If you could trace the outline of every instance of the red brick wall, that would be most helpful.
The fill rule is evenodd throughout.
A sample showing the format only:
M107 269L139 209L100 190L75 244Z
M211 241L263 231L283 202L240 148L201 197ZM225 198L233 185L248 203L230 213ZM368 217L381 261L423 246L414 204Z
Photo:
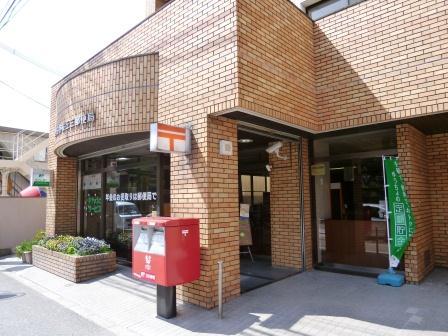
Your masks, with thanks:
M418 283L431 271L434 266L433 239L432 214L431 211L431 189L429 185L430 178L428 175L428 160L426 144L426 136L421 132L409 124L397 125L397 145L399 160L399 165L404 177L405 185L411 204L416 223L416 230L411 242L405 254L405 265L406 281L413 283Z
M318 129L318 118L316 114L314 57L313 52L313 22L291 2L284 0L238 0L238 70L239 98L238 105L242 108L308 129Z
M435 265L448 267L448 178L448 132L442 134L430 135L426 136L428 167L427 165L429 179L428 179L430 191L431 209L433 224L433 238Z
M441 112L448 110L448 70L446 58L446 46L448 42L447 25L447 6L445 0L392 0L388 1L368 0L322 19L316 22L314 31L317 99L317 113L321 118L322 130L344 128L396 119Z
M289 157L285 161L279 158L274 154L270 154L271 174L270 172L271 188L270 196L271 212L271 232L272 264L278 266L284 266L302 269L302 258L301 253L302 245L300 215L300 189L298 153L298 148L297 144L285 143L281 150L281 155ZM302 149L304 193L305 238L306 268L311 270L312 266L312 228L310 194L310 183L308 149L308 143L307 139L303 139L302 144Z

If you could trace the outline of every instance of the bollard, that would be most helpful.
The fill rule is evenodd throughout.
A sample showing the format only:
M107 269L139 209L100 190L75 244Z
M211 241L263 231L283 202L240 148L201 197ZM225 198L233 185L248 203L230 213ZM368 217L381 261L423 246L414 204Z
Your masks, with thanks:
M222 295L223 287L223 261L218 261L218 315L219 319L222 319L223 317Z

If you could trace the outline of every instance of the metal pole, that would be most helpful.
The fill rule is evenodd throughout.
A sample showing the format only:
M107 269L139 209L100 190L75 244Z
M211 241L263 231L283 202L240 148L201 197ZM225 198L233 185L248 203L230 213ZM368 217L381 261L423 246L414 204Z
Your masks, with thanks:
M304 187L303 164L303 139L302 136L297 144L298 150L298 159L299 181L300 187L299 193L300 219L301 241L301 246L302 272L306 271L306 257L305 238L306 240L305 233L304 208Z
M222 295L223 287L223 261L218 261L218 315L219 319L222 319L223 317Z
M385 160L386 156L383 155L382 158L383 178L384 189L385 197L386 220L387 233L388 251L389 270L392 270L390 259L391 257L391 249L390 244L391 238L390 238L389 217L388 201L387 196L387 187L388 187L386 179L385 166Z

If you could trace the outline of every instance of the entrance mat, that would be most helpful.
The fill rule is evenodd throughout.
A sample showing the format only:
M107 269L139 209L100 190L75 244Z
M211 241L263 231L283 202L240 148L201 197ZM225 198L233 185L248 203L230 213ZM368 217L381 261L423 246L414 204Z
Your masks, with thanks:
M240 277L240 287L241 293L244 293L266 285L271 283L273 281L272 280L249 276L241 274Z

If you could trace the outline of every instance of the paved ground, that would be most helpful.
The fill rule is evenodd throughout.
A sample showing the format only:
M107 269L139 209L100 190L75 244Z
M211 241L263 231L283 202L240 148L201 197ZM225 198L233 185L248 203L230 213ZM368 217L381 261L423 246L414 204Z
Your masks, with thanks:
M40 335L44 336L53 335L90 335L107 336L113 334L100 327L70 310L49 299L10 277L6 276L0 272L0 335L5 336L12 335L16 336L23 335Z
M272 336L279 335L309 336L320 335L448 335L448 270L437 270L420 286L406 285L400 288L393 288L376 285L374 279L316 271L296 275L271 285L249 292L225 305L225 319L218 320L216 310L209 311L187 304L178 306L178 318L166 321L155 316L155 287L132 280L129 268L121 267L115 274L82 284L74 284L33 267L20 266L15 258L0 259L0 271L62 304L82 316L118 335L195 335L199 334L212 335Z

